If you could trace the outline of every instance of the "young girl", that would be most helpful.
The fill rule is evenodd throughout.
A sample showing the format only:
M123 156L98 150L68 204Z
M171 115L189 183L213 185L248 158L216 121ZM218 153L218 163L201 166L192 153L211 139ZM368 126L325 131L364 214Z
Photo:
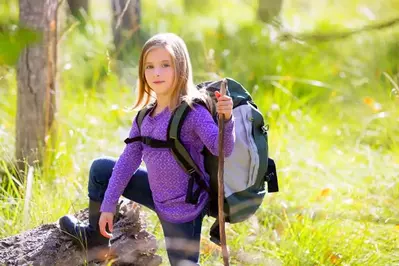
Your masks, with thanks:
M96 159L91 166L89 180L89 225L83 226L72 216L65 216L60 219L60 227L84 244L91 247L108 243L112 231L114 214L118 200L121 195L147 207L156 212L160 220L164 233L167 252L171 265L177 265L183 261L198 263L199 259L201 227L203 218L207 211L209 196L205 190L201 191L197 204L186 203L186 198L189 176L174 158L169 148L153 148L139 141L128 144L117 161L107 158ZM197 98L206 103L210 100L208 96L196 88L193 82L191 64L187 48L183 40L175 34L167 33L155 35L145 43L139 60L138 96L134 108L141 108L149 104L152 98L155 99L153 107L145 117L139 129L135 118L128 138L143 136L166 141L169 121L173 111L182 101L186 101L192 108L183 123L180 139L202 172L201 178L209 185L209 177L205 170L203 153L201 153L205 145L214 155L218 155L218 128L207 108L194 102ZM234 118L232 114L233 103L231 98L217 93L216 111L226 117L224 137L225 157L232 153L235 139L234 130ZM147 168L139 167L143 159Z

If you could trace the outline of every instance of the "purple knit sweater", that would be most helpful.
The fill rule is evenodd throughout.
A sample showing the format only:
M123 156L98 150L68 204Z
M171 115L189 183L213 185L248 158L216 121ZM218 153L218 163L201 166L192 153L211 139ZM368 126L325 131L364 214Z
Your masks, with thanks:
M153 148L140 142L135 142L127 145L115 165L101 208L101 212L114 212L119 198L130 180L133 174L138 168L142 160L145 162L148 173L148 177L156 211L160 218L173 223L182 223L190 221L196 218L205 206L209 197L206 191L202 191L198 201L196 205L186 203L185 200L189 176L176 161L169 148ZM200 169L207 184L209 184L209 175L205 173L204 158L201 152L205 145L214 155L218 155L218 127L208 110L200 105L194 105L194 109L189 112L182 126L180 139ZM150 113L144 118L141 128L141 135L161 140L166 140L169 121L171 117L171 113L167 107L162 112L153 117ZM224 141L225 157L229 156L233 150L235 138L234 127L234 116L225 125ZM131 138L139 136L139 131L135 118L129 136Z

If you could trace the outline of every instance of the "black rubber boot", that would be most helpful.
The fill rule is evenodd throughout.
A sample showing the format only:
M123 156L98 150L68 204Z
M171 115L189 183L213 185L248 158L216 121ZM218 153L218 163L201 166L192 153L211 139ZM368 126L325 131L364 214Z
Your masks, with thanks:
M210 241L211 241L216 244L216 245L221 246L220 233L219 221L217 218L216 220L213 224L210 229Z
M99 246L109 246L109 239L101 235L98 224L101 213L100 212L101 202L98 202L90 200L89 203L89 224L87 225L83 224L79 221L72 215L68 215L64 216L59 219L60 229L73 238L74 242L84 248L88 249Z

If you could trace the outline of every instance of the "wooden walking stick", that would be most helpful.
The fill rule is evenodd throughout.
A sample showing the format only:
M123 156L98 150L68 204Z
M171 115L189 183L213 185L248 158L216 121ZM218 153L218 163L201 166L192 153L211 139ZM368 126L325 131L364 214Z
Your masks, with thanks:
M218 211L219 229L224 265L229 265L229 256L226 244L225 224L224 209L224 122L225 118L224 114L219 114L218 121L219 132L218 147L219 154L218 167ZM223 78L220 88L220 94L225 96L226 92L227 80Z

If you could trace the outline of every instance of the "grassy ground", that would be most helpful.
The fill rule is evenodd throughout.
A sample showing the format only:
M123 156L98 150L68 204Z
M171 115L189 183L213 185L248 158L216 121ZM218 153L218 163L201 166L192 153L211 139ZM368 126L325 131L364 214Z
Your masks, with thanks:
M269 123L271 157L277 161L281 192L267 196L257 214L245 223L226 226L233 265L399 265L399 119L399 101L392 92L398 91L399 53L399 27L359 34L346 39L328 42L278 42L276 29L255 21L255 1L235 1L211 2L206 9L185 14L179 1L170 1L143 1L143 30L148 35L161 31L172 31L181 35L188 44L198 82L216 75L233 77L241 82L251 91ZM5 237L46 222L53 222L67 212L73 212L87 205L87 173L91 160L101 155L118 156L124 147L123 140L128 132L134 113L124 111L134 102L133 86L137 71L136 61L133 55L131 63L119 64L121 80L117 78L113 62L107 60L107 50L111 45L108 8L105 1L97 6L85 37L75 29L66 34L60 44L57 147L48 150L48 157L43 168L35 169L32 196L29 206L29 215L23 220L25 185L13 186L9 163L14 155L16 96L15 69L0 69L0 190L0 237ZM297 32L332 32L353 28L398 16L399 1L390 0L378 2L365 0L349 1L325 0L321 1L285 1L283 16L285 30ZM202 261L204 265L221 265L219 252L208 240L208 230L213 220L208 219L203 228ZM149 229L160 241L160 253L167 262L162 240L162 233L154 215L147 212L150 220ZM4 16L16 11L10 7Z

